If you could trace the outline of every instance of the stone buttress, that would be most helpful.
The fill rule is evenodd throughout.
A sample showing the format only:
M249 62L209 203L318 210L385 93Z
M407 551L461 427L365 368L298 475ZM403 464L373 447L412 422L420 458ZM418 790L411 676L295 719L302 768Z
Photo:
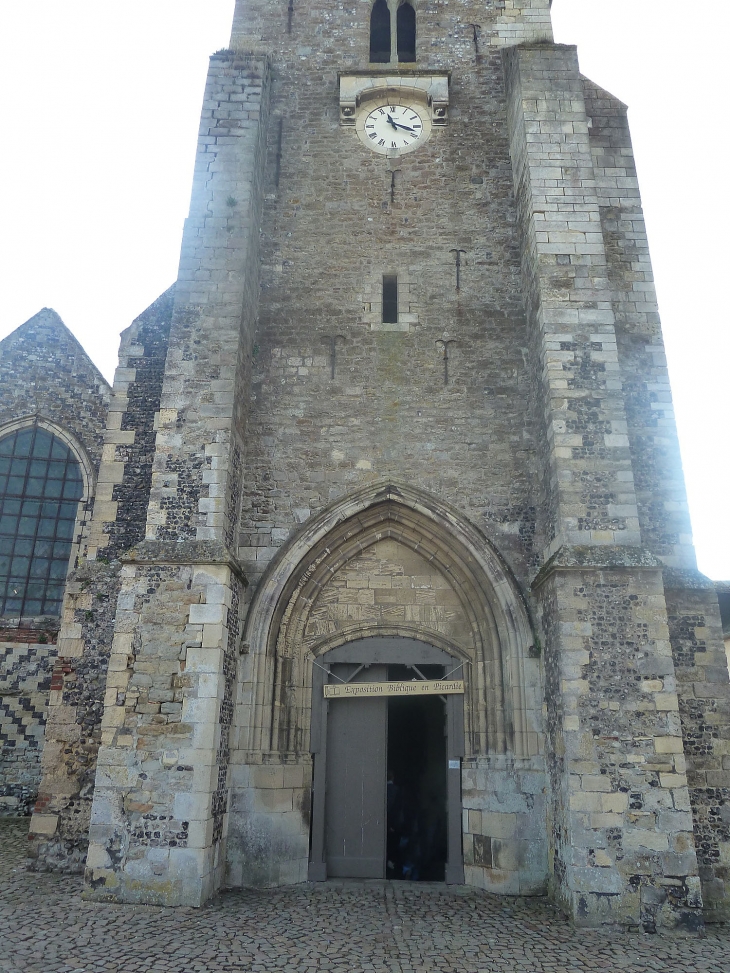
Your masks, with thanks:
M122 335L119 363L108 407L105 411L106 429L99 428L99 460L93 504L80 541L80 553L68 578L60 624L57 660L53 670L48 701L48 723L42 761L42 777L30 829L30 855L35 868L83 869L88 845L88 832L106 686L108 659L120 580L120 553L143 537L154 447L154 418L158 409L173 299L168 291L138 318Z
M640 209L628 143L620 105L581 78L573 48L524 46L506 52L514 177L522 228L525 293L533 334L533 362L542 391L544 415L543 468L546 516L544 564L533 583L544 630L549 763L552 777L551 850L552 888L578 922L637 921L650 930L659 925L697 927L701 922L702 899L680 711L689 707L675 662L670 622L674 612L673 569L695 569L674 427Z
M87 865L89 893L92 897L200 906L221 883L224 861L222 842L227 804L228 744L239 632L238 605L245 580L232 551L240 495L242 443L245 425L243 386L247 381L258 284L258 236L268 77L266 60L224 53L213 57L206 90L190 217L186 222L156 434L151 488L144 538L124 555L111 651Z

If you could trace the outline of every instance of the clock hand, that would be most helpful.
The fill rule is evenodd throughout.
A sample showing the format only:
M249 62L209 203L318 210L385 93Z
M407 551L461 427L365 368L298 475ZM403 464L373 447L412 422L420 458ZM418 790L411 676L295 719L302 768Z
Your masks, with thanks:
M387 120L388 122L393 128L397 129L398 125L393 119L391 115L387 113Z
M403 129L413 134L416 134L414 129L410 127L404 125L400 123L392 123L396 126L395 127Z

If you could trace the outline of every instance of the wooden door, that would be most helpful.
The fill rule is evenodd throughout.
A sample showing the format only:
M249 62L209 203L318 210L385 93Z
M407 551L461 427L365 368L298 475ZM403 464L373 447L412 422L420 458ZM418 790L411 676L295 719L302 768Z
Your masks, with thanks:
M312 716L310 745L314 763L309 881L325 881L327 877L382 878L386 875L387 751L388 697L323 699L323 687L339 680L387 682L389 665L409 666L440 665L452 680L465 678L457 660L441 650L416 640L394 637L373 637L346 643L321 656L312 667ZM449 695L446 700L448 769L447 774L448 851L444 874L447 883L460 884L464 881L461 822L461 759L464 749L463 696Z
M382 697L330 700L327 724L325 815L325 851L327 875L332 877L381 878L385 877L386 812L387 699ZM356 674L354 682L382 682L387 680L387 667L374 665ZM332 675L347 679L355 667L347 664L332 665Z

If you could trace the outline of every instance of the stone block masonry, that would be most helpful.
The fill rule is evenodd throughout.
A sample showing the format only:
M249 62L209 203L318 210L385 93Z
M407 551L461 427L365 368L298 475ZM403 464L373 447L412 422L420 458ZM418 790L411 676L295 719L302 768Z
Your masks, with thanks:
M87 869L91 895L106 900L118 898L155 903L200 904L221 884L221 845L228 798L228 732L231 718L238 631L239 582L230 580L228 569L221 565L195 566L132 564L125 567L110 662ZM217 852L211 860L211 845Z
M573 48L541 47L508 49L505 62L510 99L508 107L515 186L523 233L523 263L524 285L533 327L535 356L542 379L544 440L550 472L550 516L545 528L547 558L565 544L638 545L641 540L629 448L612 305L589 140L583 86Z
M88 554L69 581L51 689L43 784L33 820L33 847L39 867L85 867L89 898L200 906L221 886L284 885L327 872L326 854L308 871L309 844L323 841L328 758L314 729L325 719L311 695L331 652L448 658L464 673L464 699L448 715L449 762L458 761L448 786L449 877L495 893L550 894L579 924L689 930L728 915L728 690L715 592L696 571L647 246L624 106L580 75L575 49L552 44L548 0L416 0L416 62L369 63L370 2L237 0L230 50L213 55L204 99L193 192L177 283L125 333L105 434L95 433L98 485L93 517L79 536ZM417 150L392 158L371 152L350 123L358 97L389 89L422 98L434 124ZM397 278L396 320L384 320L383 281Z
M74 567L87 540L94 504L96 477L102 453L103 435L111 389L56 313L45 308L0 343L0 437L37 423L70 446L80 465L84 482L84 494L77 513L70 567ZM57 680L64 663L57 659L59 619L55 617L30 618L0 617L0 652L2 656L0 727L0 813L29 814L36 800L42 772L41 765L52 675Z
M218 540L232 546L240 499L240 467L247 408L247 386L258 297L258 252L268 93L268 63L261 59L232 55L213 57L205 96L190 215L186 222L174 307L171 336L157 426L156 451L147 521L147 538L162 540Z
M90 894L102 899L200 905L223 883L229 794L230 732L234 703L240 623L239 608L245 579L231 551L240 506L241 460L246 421L246 397L258 288L258 245L268 94L267 60L230 54L213 57L204 104L191 212L185 228L179 278L175 288L170 341L156 422L155 454L144 538L125 555L115 626L87 868Z
M158 409L173 299L168 291L132 324L123 336L100 457L94 509L84 542L84 556L67 584L58 643L58 657L49 698L48 743L43 752L43 780L31 827L31 857L37 866L81 870L84 866L107 676L107 664L120 585L120 554L144 536L154 448L154 420Z
M87 454L95 467L100 461L110 393L109 386L57 314L50 309L44 309L0 342L0 383L3 389L0 404L0 436L23 422L30 424L36 416L52 422L74 439Z
M589 137L596 193L606 256L608 279L611 287L618 352L620 359L629 444L643 543L669 567L696 568L687 502L652 271L625 106L608 93L583 78L586 112L591 121ZM572 277L572 270L565 266L562 273Z
M552 844L554 894L566 904L579 923L639 921L645 929L678 924L694 930L701 923L701 897L675 679L661 577L659 570L631 571L614 566L602 571L576 573L566 569L548 573L539 590L547 639L545 659L549 762L554 802Z
M694 834L706 916L711 920L725 921L728 912L730 879L730 688L716 595L712 584L697 572L667 571L666 583L669 629L676 673L682 736L692 810Z
M270 49L278 67L273 81L262 231L261 293L248 420L239 555L254 583L302 521L336 499L378 480L409 480L465 509L525 576L538 557L531 546L534 518L529 474L533 453L528 377L523 368L527 342L520 288L519 247L505 118L503 69L499 52L490 47L476 60L470 30L453 30L447 41L430 19L424 19L422 71L441 69L454 56L460 68L452 78L449 128L436 132L420 150L390 163L363 150L354 132L340 127L334 99L339 68L366 67L367 31L345 11L327 4L327 29L344 42L323 47L315 11L306 30L317 32L317 72L267 4L244 6L240 16L261 31L260 43ZM391 333L371 330L385 273L397 273L402 302L413 318L405 332ZM467 249L458 293L452 247ZM444 383L443 339L452 340L449 384ZM481 469L489 467L491 484L486 488ZM475 16L477 5L468 5L462 17ZM331 340L337 343L333 378Z
M235 49L268 52L287 45L294 50L297 58L329 61L346 68L368 65L370 11L373 0L358 0L346 7L327 0L313 0L306 4L301 0L272 7L268 0L236 0L231 43ZM418 4L417 48L418 52L417 67L422 67L428 57L440 64L450 59L464 60L491 47L497 48L528 42L552 40L550 0L461 0L456 4L448 2ZM476 43L473 25L477 26Z
M702 898L693 838L684 754L674 754L670 743L680 735L679 704L659 560L641 549L642 540L616 335L616 325L582 80L572 48L526 46L506 51L512 160L523 235L523 275L536 364L542 378L543 406L542 454L546 465L546 563L534 583L545 637L546 698L553 809L551 842L553 894L564 902L578 923L639 920L647 930L662 925L700 926Z

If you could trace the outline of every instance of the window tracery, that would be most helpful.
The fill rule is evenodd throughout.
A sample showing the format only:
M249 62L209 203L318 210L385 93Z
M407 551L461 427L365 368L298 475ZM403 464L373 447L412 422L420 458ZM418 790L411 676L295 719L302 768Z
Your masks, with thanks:
M85 492L81 467L70 448L50 432L36 425L18 430L0 440L0 615L23 617L60 614L79 501Z

